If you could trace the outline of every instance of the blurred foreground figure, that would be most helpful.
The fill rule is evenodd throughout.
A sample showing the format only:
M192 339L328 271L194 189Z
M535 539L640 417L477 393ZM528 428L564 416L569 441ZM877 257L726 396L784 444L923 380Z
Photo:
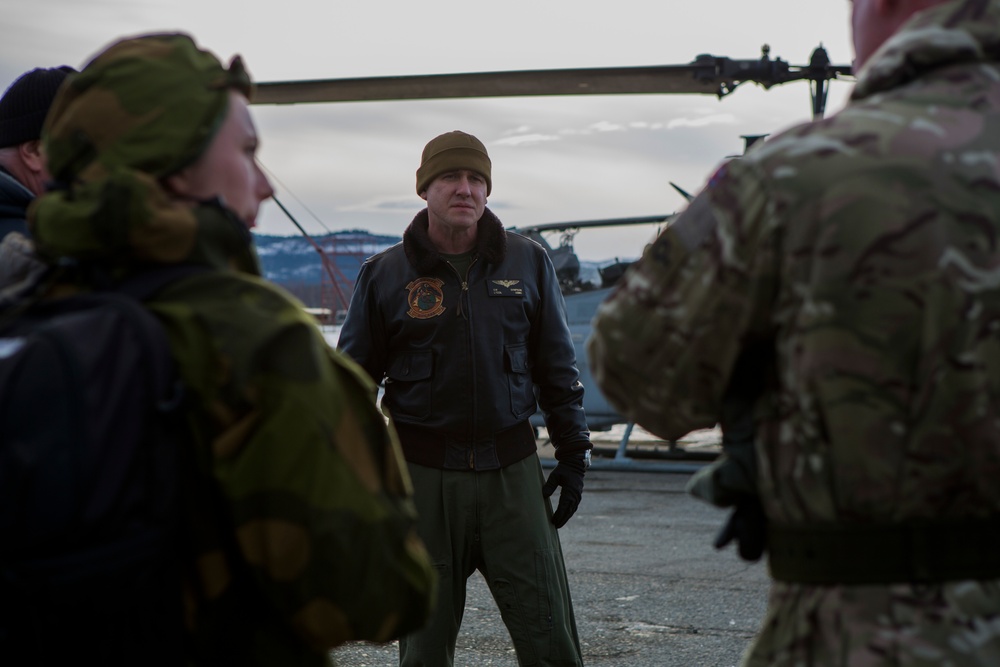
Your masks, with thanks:
M750 437L727 438L725 458L693 480L692 492L716 505L736 507L723 539L737 539L743 556L753 559L765 548L774 582L766 621L744 660L746 665L982 666L1000 664L1000 267L1000 6L998 0L856 0L852 6L858 82L848 106L835 117L790 129L721 168L684 214L651 245L598 313L589 349L596 380L623 414L666 439L721 422L724 431L751 419Z
M38 255L52 267L32 298L54 308L68 295L106 293L173 269L177 275L145 303L163 325L184 391L181 418L184 434L150 467L143 452L163 434L142 432L143 442L120 442L132 461L101 449L152 405L109 413L108 405L82 403L76 415L86 423L74 453L73 487L44 495L29 475L9 479L30 460L31 447L61 425L56 414L33 431L24 426L31 415L4 414L0 427L14 423L19 444L1 443L0 492L5 502L0 652L14 664L70 664L74 657L100 664L322 665L329 662L328 649L354 638L386 641L421 626L429 613L435 576L419 539L409 483L397 441L373 403L374 387L360 368L328 347L308 313L286 293L262 279L249 228L272 190L255 159L258 141L248 105L252 84L238 56L227 68L183 34L163 34L123 40L109 47L62 87L42 134L55 187L32 205L29 220ZM124 517L107 509L121 506L106 490L113 476L138 499ZM86 386L96 391L119 376L119 360L111 353ZM30 338L6 338L2 353L9 356ZM71 516L64 530L47 530L50 516ZM104 330L85 331L89 343L108 338ZM20 522L16 515L40 504L43 510ZM128 392L103 392L127 406ZM42 479L47 460L34 467ZM177 494L176 509L164 500Z

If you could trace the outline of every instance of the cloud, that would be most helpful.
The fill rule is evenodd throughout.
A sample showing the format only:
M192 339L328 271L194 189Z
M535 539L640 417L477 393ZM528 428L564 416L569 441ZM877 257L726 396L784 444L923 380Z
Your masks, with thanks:
M558 135L537 132L529 133L530 127L524 126L504 132L505 138L492 142L496 144L509 146L530 145L546 142L559 141L560 136L586 136L596 134L615 132L624 132L630 129L659 129L663 127L661 123L632 122L627 125L620 123L605 120L601 120L587 125L582 128L565 128L558 130Z
M626 127L619 123L602 120L588 125L581 129L575 128L566 128L559 131L560 134L568 136L585 136L597 133L618 132L625 131Z
M666 124L668 129L674 129L680 127L696 128L714 125L732 125L737 123L735 115L726 113L728 114L714 114L697 118L677 118L670 121Z
M527 125L521 125L521 126L511 129L503 131L503 136L522 134L529 132L532 128Z
M411 211L415 209L414 197L407 197L405 198L391 198L373 199L339 207L340 212L352 212L377 213L407 211Z
M623 131L626 129L623 125L606 121L601 121L591 125L588 129L597 132L614 132Z
M559 137L553 135L535 133L531 134L526 134L515 136L509 136L492 142L498 145L515 146L529 144L535 144L552 141L558 141Z

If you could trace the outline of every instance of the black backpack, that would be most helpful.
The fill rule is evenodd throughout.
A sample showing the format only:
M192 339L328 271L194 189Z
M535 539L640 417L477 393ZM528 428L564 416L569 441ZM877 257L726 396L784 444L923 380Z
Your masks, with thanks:
M197 270L189 267L167 267L142 273L115 288L37 303L15 315L0 313L0 663L20 665L64 665L83 660L102 665L177 664L183 663L181 573L180 491L184 428L181 409L182 390L162 325L141 303L167 284Z

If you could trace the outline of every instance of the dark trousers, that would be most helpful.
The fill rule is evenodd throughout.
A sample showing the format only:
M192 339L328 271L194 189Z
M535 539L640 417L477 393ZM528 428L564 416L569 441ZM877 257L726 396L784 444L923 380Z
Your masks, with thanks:
M418 532L429 550L439 578L437 605L426 628L400 639L400 666L405 667L449 667L453 665L455 645L465 606L467 579L478 569L486 579L512 640L520 666L578 667L583 664L558 533L551 524L551 506L541 493L543 478L538 458L534 454L503 469L483 472L447 471L409 464L419 517Z

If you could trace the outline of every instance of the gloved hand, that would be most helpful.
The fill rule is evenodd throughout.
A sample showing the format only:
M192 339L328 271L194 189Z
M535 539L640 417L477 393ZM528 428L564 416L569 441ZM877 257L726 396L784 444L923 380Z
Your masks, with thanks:
M753 562L759 560L764 553L766 545L767 519L759 499L755 496L743 496L736 504L728 520L717 536L714 543L715 548L720 549L736 540L739 554L742 559Z
M755 436L756 425L753 414L753 382L758 381L744 372L736 375L735 371L729 392L722 403L723 456L691 477L687 489L690 493L719 507L735 506L727 521L715 539L714 546L719 550L735 540L740 558L750 561L758 561L766 550L767 520L758 496ZM745 371L749 356L744 353L740 357Z
M730 452L726 451L714 461L695 472L686 484L686 491L695 497L710 503L715 506L724 508L736 505L742 498L756 494L756 464L753 458L755 454L752 446L745 449Z
M581 501L584 475L587 467L586 451L571 454L559 461L548 477L542 489L544 498L549 498L557 487L561 487L559 502L557 508L552 517L552 523L557 529L566 524L576 511Z

